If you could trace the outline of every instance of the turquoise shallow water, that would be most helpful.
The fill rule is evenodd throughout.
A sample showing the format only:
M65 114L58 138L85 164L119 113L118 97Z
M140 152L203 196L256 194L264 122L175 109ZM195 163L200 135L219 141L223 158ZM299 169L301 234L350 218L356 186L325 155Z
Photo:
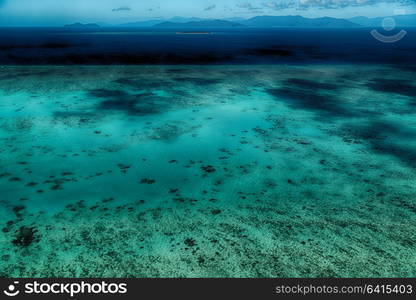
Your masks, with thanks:
M392 277L416 275L416 128L416 88L413 68L401 69L392 66L338 65L255 66L171 66L1 67L0 86L0 274L4 277L310 277Z

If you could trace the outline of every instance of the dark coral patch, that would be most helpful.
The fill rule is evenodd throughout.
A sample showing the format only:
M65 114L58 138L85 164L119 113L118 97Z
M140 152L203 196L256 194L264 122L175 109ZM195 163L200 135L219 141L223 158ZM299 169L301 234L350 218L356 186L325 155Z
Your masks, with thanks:
M324 114L329 117L338 116L347 116L351 115L351 111L347 109L339 102L337 98L329 95L323 95L318 91L299 89L287 87L276 89L267 89L268 93L275 97L277 99L283 101L292 108L305 110L312 111L317 113Z
M331 83L316 81L304 79L295 78L291 78L286 81L286 85L294 86L298 88L307 89L318 90L316 89L323 90L328 90L332 91L337 90L342 88L342 86L340 85Z
M279 101L283 101L292 108L306 110L325 115L327 117L344 117L354 115L350 108L345 107L337 97L333 95L332 91L341 89L343 87L336 84L295 78L292 78L285 81L283 87L270 89L267 89L267 92Z
M115 83L131 87L131 88L139 90L165 88L170 86L171 85L169 82L163 81L159 81L141 80L133 79L135 78L123 77L125 78L120 78L114 81Z
M142 179L141 179L140 183L143 184L154 184L156 181L153 179L144 178Z
M205 165L207 166L202 166L201 168L204 172L209 173L217 172L216 171L216 170L213 166L209 165Z
M175 81L186 82L196 85L203 86L204 86L216 84L221 83L221 80L217 79L202 78L196 77L177 77L172 79Z
M197 244L195 240L196 239L190 238L188 238L184 240L184 244L190 247L196 246Z
M411 141L414 141L416 137L416 129L405 127L392 123L380 121L375 121L364 124L351 124L347 125L344 131L350 136L357 139L365 141L372 151L382 154L393 156L405 163L411 166L415 166L416 162L416 148L412 145Z
M159 111L158 106L154 102L160 98L151 93L145 93L131 94L124 91L117 90L101 89L95 89L97 90L90 91L90 95L94 97L103 100L98 104L98 109L103 110L118 111L122 111L128 114L133 115L143 115L156 113Z
M36 240L35 233L38 231L33 227L29 227L24 226L20 227L16 234L15 238L12 242L14 245L24 247L28 247L32 242Z
M413 85L412 81L408 80L391 79L377 78L367 83L367 86L373 90L380 92L388 93L392 93L401 95L414 98L416 97L416 85ZM412 98L411 104L416 106L416 100Z

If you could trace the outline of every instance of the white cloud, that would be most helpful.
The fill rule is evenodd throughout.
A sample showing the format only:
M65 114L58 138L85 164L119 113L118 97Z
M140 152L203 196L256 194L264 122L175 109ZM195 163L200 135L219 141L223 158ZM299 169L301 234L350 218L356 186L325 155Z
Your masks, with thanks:
M131 8L127 6L122 6L124 7L113 8L112 11L115 12L127 11L131 11Z
M208 11L212 10L216 8L216 5L214 4L209 6L205 8L204 7L204 11Z

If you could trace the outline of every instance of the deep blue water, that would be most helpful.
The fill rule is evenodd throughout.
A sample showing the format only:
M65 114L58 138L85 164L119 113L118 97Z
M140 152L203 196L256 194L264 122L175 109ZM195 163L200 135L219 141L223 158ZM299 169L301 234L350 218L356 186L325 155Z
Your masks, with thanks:
M178 29L155 29L151 28L135 29L110 29L104 28L92 31L57 28L0 28L0 65L89 64L224 64L318 63L339 62L408 64L416 62L414 54L416 49L416 29L405 29L409 32L403 40L392 44L384 44L371 37L369 28L357 29L251 29L209 30L212 34L177 34Z

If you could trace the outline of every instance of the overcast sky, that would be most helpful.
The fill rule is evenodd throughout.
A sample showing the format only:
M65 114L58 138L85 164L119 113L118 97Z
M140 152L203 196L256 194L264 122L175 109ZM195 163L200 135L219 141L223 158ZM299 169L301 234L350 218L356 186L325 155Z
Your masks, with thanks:
M156 0L0 0L0 25L61 25L71 22L104 22L114 24L157 18L167 18L175 16L214 18L228 18L239 17L246 18L258 15L302 15L306 17L319 17L323 16L342 17L346 18L360 15L372 17L393 15L397 13L416 13L416 0L250 0Z

